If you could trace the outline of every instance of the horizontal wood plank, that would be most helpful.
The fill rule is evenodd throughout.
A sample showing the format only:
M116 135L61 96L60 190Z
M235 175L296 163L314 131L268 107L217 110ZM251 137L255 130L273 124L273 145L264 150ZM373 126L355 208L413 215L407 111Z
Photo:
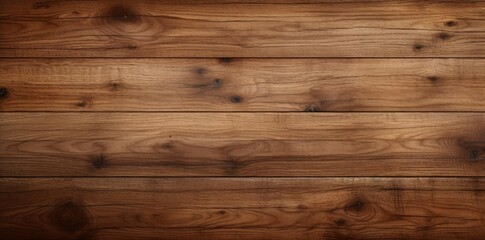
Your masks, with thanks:
M0 60L0 85L4 90L0 102L0 111L276 111L485 111L485 61L478 59L224 59L218 59L26 59L22 60L6 59Z
M453 0L447 1L432 0L376 1L359 0L351 1L227 1L166 1L144 0L137 1L119 0L95 1L71 1L5 0L0 2L0 57L236 57L485 57L485 2Z
M484 239L485 235L484 179L422 178L255 178L196 178L164 179L112 178L10 179L0 178L0 228L2 239L121 239L285 239L451 239Z
M0 176L485 176L485 113L289 113L283 114L272 113L95 113L2 113L0 120Z

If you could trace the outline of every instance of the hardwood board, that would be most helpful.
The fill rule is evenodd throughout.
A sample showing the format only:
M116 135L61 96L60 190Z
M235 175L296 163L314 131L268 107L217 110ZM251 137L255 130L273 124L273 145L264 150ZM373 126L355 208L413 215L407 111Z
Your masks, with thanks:
M438 239L485 239L485 213L484 200L485 180L481 178L391 178L184 178L167 179L153 178L71 178L49 179L40 178L12 179L0 178L0 228L2 239L219 239Z
M485 176L485 113L260 113L256 114L250 113L2 113L0 120L0 176Z
M0 110L5 111L278 111L485 111L485 61L478 59L61 59L2 59L0 63L0 86L6 89L0 100Z
M0 2L0 57L7 57L295 57L485 57L485 1L479 1L438 0L372 1L363 0L347 1L305 1L297 4L287 1L270 1L261 5L262 1L175 1L157 1L151 0L129 1L118 0L96 1L69 1L5 0Z

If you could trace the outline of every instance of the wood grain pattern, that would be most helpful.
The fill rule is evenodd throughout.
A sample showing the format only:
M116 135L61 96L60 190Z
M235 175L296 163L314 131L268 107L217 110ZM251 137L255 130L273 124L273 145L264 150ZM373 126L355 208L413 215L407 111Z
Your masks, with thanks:
M485 1L479 1L438 0L372 1L360 0L348 1L306 1L299 3L288 1L246 1L166 1L144 0L136 1L118 0L96 1L71 1L5 0L0 2L0 56L5 57L214 57L485 57Z
M262 113L258 114L244 113L152 113L3 113L0 122L0 176L230 176L485 176L485 113L346 113L280 114Z
M344 240L472 240L485 239L485 12L485 0L76 0L0 0L0 240L225 240Z
M107 178L15 179L1 178L0 183L0 233L3 239L121 239L301 239L471 239L485 239L485 208L483 204L485 184L484 178L447 179L411 178L255 178L245 179L217 178L141 179Z
M5 111L226 111L485 111L485 61L478 59L229 59L70 59L54 60L50 59L0 60L0 85L5 91L0 101L0 110Z

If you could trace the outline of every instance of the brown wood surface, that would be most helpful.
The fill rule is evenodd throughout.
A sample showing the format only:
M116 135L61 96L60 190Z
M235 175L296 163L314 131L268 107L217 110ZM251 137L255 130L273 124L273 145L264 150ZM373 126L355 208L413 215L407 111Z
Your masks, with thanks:
M74 1L2 0L0 4L0 56L5 57L215 57L485 57L485 1L452 0L448 1L431 0L379 1L356 0L352 1L196 1L115 0L99 1Z
M0 182L0 238L5 239L120 239L269 239L428 239L485 239L485 197L484 193L485 181L481 178L463 178L459 179L437 178L269 178L262 179L244 178L178 178L170 179L148 178L144 179L132 178L61 178L43 179L36 178L14 179L2 178Z
M0 110L5 111L207 111L485 111L485 61L481 59L227 59L216 59L28 59L18 60L6 59L0 60L0 87L7 89L0 101Z
M177 113L3 113L0 122L0 176L7 176L485 176L485 113L329 113Z
M210 240L405 240L485 240L485 0L86 0L0 0L0 240L187 240L191 239Z

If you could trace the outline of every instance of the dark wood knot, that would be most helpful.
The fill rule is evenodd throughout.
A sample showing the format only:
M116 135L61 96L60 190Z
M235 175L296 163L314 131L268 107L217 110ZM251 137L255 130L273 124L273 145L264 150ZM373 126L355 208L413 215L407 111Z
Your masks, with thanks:
M242 102L243 100L244 99L240 96L236 95L234 97L233 95L230 99L231 102L237 104Z
M338 219L334 221L335 224L340 227L341 226L347 225L346 224L346 220L344 219Z
M90 222L89 214L84 207L72 201L66 201L60 203L52 209L49 214L49 218L52 224L61 230L67 232L76 232L85 229L89 226Z
M106 14L107 16L115 21L123 23L134 24L140 22L141 20L138 14L131 8L127 6L123 5L118 5L112 7L107 10Z
M438 82L439 78L440 77L434 76L428 76L427 79L431 82L435 83Z
M85 108L84 107L88 106L88 105L87 101L83 100L79 101L81 102L76 103L76 107L77 106L81 108Z
M99 169L100 169L106 166L106 158L105 156L100 154L101 155L96 155L91 157L91 163L94 168Z
M471 146L469 149L469 159L472 161L477 161L480 157L480 156L484 150L485 149L482 149L476 146Z
M360 199L356 199L348 203L344 208L345 212L356 214L358 214L364 212L366 207L365 201L364 201Z
M226 161L227 166L227 170L228 174L233 175L237 174L237 172L245 167L245 165L244 163L239 161L236 159L231 159Z
M50 6L48 2L46 1L40 1L42 2L37 2L33 3L32 8L35 9L46 9L50 8Z
M112 91L116 91L120 90L121 86L121 83L113 81L110 81L108 84L109 89Z
M305 210L303 209L308 209L310 208L306 205L302 204L298 204L297 208L300 209Z
M125 47L130 50L134 50L138 49L138 46L134 44L129 44Z
M438 38L444 41L449 39L452 37L448 34L443 32L438 34Z
M227 64L228 63L232 62L232 59L230 58L220 58L219 61L221 63Z
M216 78L215 80L214 78L213 85L216 87L220 87L222 83L222 80L218 78Z
M4 99L8 97L9 93L8 89L4 87L0 87L0 99Z
M459 24L455 21L452 20L448 21L444 24L449 27L453 27Z
M414 44L413 47L414 50L417 51L421 51L424 47L424 45L420 44Z
M465 139L458 139L458 144L463 150L463 154L469 161L474 162L478 161L481 157L485 151L485 148L479 144L473 141L468 141Z
M317 106L311 105L309 106L303 111L308 112L320 112L320 110Z
M159 146L161 147L159 148L168 150L172 149L175 149L176 147L173 142L166 142L168 143L164 143Z
M82 97L80 101L76 103L76 106L81 108L85 108L89 106L91 104L92 98L90 97Z
M201 67L197 68L196 68L195 72L199 75L202 75L206 73L206 69Z

